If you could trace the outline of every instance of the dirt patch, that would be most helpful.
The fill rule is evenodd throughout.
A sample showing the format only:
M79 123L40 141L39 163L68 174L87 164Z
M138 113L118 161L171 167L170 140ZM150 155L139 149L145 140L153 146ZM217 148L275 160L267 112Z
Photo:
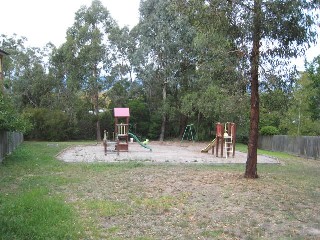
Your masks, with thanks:
M131 161L139 161L159 163L195 163L216 164L239 163L245 163L248 154L236 151L235 157L217 157L211 154L211 150L209 153L201 153L201 149L205 147L205 143L200 143L186 142L182 143L174 142L152 142L148 145L152 150L147 149L134 142L129 144L129 152L120 152L119 156L114 150L114 145L109 147L106 156L102 144L75 146L65 150L58 155L58 159L68 162L108 162ZM278 160L267 156L259 155L258 158L258 163L271 163L275 164L280 162Z
M70 184L65 190L65 194L69 197L69 201L78 206L79 212L83 219L92 219L98 231L92 233L92 227L88 229L88 239L222 239L226 240L255 239L303 239L314 240L319 239L319 211L316 197L312 197L305 185L301 187L299 181L293 185L286 183L288 177L265 173L258 179L254 180L244 179L242 173L235 171L217 171L214 166L203 167L199 165L175 164L144 164L134 167L122 168L112 167L101 164L92 169L90 165L77 174L82 180L81 184Z
M85 239L222 239L226 240L255 239L304 239L313 240L320 239L319 230L320 215L318 204L320 195L318 180L320 164L316 161L307 161L299 159L281 160L283 164L275 166L271 164L259 165L259 178L254 180L243 178L244 165L246 160L246 154L237 151L234 158L218 158L209 153L200 153L207 144L187 142L182 144L178 142L150 142L151 152L136 143L130 143L129 152L121 152L119 156L115 153L108 153L105 157L103 145L78 146L70 148L59 154L59 158L67 162L116 162L125 164L88 164L71 166L79 171L66 173L69 179L77 178L77 181L67 181L67 185L59 187L59 192L67 196L66 201L74 205L88 226ZM278 163L277 159L258 155L258 163ZM238 165L218 166L213 164L238 163Z

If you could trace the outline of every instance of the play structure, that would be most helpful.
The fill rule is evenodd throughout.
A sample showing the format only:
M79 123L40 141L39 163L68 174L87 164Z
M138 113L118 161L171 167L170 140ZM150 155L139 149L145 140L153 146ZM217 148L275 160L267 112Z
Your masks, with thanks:
M117 140L116 149L118 151L128 151L129 137L129 133L128 135L129 129L129 121L130 115L129 108L114 108L114 114L115 130L116 142Z
M213 155L215 151L216 153L216 157L218 157L219 153L219 148L220 150L220 157L223 157L224 153L225 150L226 154L226 158L230 156L231 154L233 158L235 154L235 149L236 129L236 124L234 123L228 122L224 124L224 133L223 130L223 124L219 123L216 123L216 136L205 148L200 151L203 153L208 153L209 150L212 149L212 153Z
M190 140L194 141L195 135L195 129L193 124L189 124L191 125L187 125L185 128L183 135L181 139L181 142L186 139L190 141L192 141Z
M108 141L108 133L105 129L104 134L103 143L104 147L105 155L107 155L107 152L116 152L119 156L119 152L127 152L129 149L129 136L132 138L139 144L143 147L149 149L151 152L152 150L150 147L146 145L146 143L141 142L135 134L129 132L129 123L130 113L129 108L114 108L114 120L115 124L113 136L114 136L115 141L111 142L112 141Z
M150 150L151 152L152 150L147 144L148 141L142 142L141 142L137 136L132 133L128 132L129 136L133 138L139 145L145 148Z

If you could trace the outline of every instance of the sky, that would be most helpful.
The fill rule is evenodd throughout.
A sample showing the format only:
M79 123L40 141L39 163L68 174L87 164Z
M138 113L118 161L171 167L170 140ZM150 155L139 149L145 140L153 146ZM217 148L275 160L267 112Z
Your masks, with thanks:
M4 34L10 37L15 33L20 37L24 35L28 40L27 44L31 47L44 47L49 41L58 47L65 42L66 33L67 29L73 25L75 14L83 5L90 6L93 0L0 0L1 13L0 14L1 19L0 24L0 34ZM139 6L140 0L100 0L110 13L113 19L117 21L120 27L127 25L130 29L139 22ZM319 33L317 46L312 46L306 53L305 57L301 57L297 59L292 60L293 64L297 65L298 70L304 71L304 59L306 58L309 63L317 56L320 55L320 26L318 28Z
M43 47L49 42L51 42L58 47L65 42L66 33L67 29L73 25L75 14L83 5L90 6L93 0L0 0L0 5L1 11L0 15L1 19L0 24L0 33L11 37L15 32L19 37L23 36L27 38L30 45L30 47ZM110 13L112 18L116 20L121 27L126 25L131 28L138 23L139 17L139 6L140 0L100 0L103 5L107 8Z

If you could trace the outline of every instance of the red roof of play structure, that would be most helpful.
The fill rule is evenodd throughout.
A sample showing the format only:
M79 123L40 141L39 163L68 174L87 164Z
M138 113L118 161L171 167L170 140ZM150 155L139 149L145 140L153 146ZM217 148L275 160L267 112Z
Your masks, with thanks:
M114 108L114 117L128 117L130 116L129 109L130 108Z

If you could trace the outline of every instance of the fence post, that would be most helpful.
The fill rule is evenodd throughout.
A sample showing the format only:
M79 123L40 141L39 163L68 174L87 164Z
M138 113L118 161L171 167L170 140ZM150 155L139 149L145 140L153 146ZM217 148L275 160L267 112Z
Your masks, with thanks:
M23 134L19 132L14 132L0 131L0 164L4 158L7 154L9 154L15 150L17 146L19 146L23 141Z

